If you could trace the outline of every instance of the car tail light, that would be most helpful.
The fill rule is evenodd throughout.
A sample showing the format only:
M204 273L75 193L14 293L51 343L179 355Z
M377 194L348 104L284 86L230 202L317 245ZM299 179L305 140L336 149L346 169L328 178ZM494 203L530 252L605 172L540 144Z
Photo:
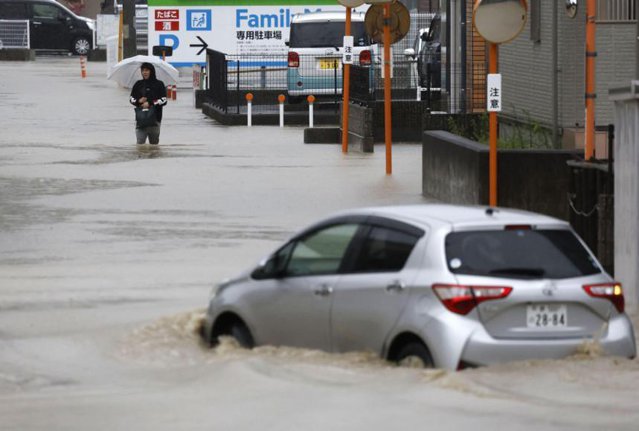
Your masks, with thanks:
M476 306L480 303L486 301L504 298L510 294L513 288L502 286L474 286L452 285L437 284L433 286L434 292L443 304L448 310L461 315L466 315Z
M614 282L610 283L605 283L589 285L584 285L583 288L587 294L593 297L606 299L610 300L619 312L623 312L625 307L625 302L621 283Z
M505 228L505 230L531 230L533 226L529 225L506 225Z
M288 67L295 67L295 68L299 67L299 57L298 53L289 50L288 55Z
M364 50L360 52L359 57L359 62L360 66L367 66L371 65L371 51L369 50Z

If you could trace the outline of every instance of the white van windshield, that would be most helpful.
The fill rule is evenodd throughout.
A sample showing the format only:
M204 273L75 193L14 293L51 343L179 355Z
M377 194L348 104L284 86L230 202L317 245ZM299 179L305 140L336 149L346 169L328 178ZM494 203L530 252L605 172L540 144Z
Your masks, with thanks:
M317 22L293 23L291 26L289 47L294 48L334 47L341 47L343 44L343 39L345 27L345 22ZM351 26L351 33L354 39L354 46L366 46L370 45L369 39L365 31L364 22L353 22Z

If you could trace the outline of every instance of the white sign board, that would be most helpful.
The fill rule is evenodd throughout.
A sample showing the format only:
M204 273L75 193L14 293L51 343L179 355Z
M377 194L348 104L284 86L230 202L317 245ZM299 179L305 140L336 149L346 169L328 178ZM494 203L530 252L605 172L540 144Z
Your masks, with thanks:
M304 5L291 4L287 5L259 6L246 5L228 6L223 5L215 6L205 5L206 1L198 2L182 2L194 4L190 6L159 6L160 1L150 1L149 14L148 48L150 56L154 45L165 45L173 48L173 55L166 60L175 66L187 66L206 63L206 47L228 54L285 55L288 49L284 42L288 40L291 19L294 14L315 11L335 11L344 12L344 7L338 4ZM161 4L169 3L165 0Z
M117 36L119 28L119 15L107 14L109 15L99 14L96 18L97 29L96 27L97 37L96 44L101 47L107 46L107 39L112 36Z
M343 41L343 64L353 64L353 56L354 36L344 36Z
M501 74L487 74L487 112L502 112L502 103Z

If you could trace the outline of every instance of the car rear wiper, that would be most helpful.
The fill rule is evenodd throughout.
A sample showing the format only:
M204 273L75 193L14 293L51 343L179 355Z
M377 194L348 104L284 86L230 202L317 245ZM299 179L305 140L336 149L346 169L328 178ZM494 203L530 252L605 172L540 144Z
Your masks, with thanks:
M490 270L489 273L490 274L510 275L521 276L540 277L545 275L546 271L544 269L538 268L511 267L510 267L505 268L499 268Z

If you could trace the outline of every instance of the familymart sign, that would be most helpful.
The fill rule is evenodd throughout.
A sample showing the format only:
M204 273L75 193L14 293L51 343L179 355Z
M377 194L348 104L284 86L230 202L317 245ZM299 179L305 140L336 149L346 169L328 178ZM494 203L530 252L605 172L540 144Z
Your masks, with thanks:
M291 19L293 14L311 11L344 11L344 7L335 0L148 0L149 26L149 56L154 45L164 45L173 47L173 56L168 59L174 66L189 66L193 64L204 64L206 60L206 47L230 54L242 54L273 55L284 54L287 48L284 41L288 40Z

